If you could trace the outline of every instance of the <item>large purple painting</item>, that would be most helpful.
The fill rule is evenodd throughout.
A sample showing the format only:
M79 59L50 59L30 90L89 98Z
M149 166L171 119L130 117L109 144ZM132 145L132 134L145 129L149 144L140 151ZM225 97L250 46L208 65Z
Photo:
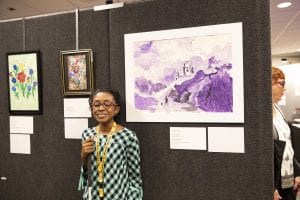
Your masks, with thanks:
M188 28L129 34L125 34L125 56L126 78L126 117L127 121L142 122L244 122L243 99L242 32L242 23L235 23L233 24L227 24Z

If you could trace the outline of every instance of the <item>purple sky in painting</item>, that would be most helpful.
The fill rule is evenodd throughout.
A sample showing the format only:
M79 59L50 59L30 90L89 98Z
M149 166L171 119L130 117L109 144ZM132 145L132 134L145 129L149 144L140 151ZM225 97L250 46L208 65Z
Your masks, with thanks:
M152 48L152 41L148 42L146 42L141 45L135 53L134 56L135 64L146 70L148 69L154 64L158 61L157 59L159 55L155 49L156 48Z

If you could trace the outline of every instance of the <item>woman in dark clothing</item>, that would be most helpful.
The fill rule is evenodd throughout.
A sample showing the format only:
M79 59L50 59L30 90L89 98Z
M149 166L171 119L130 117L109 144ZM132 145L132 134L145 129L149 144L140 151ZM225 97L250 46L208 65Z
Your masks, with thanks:
M274 150L274 176L274 200L296 200L296 194L298 188L299 190L300 182L299 172L299 168L296 164L296 162L294 159L294 151L292 146L291 137L291 131L287 123L281 110L277 104L281 98L284 94L285 88L285 76L283 72L279 69L275 67L272 67L272 92L273 114L273 128Z

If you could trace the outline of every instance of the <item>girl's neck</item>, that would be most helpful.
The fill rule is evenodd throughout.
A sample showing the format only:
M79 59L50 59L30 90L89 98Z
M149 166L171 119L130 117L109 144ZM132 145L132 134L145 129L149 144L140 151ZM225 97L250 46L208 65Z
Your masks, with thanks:
M113 119L112 121L110 121L106 123L99 123L99 132L104 133L102 134L107 134L111 131L114 121Z

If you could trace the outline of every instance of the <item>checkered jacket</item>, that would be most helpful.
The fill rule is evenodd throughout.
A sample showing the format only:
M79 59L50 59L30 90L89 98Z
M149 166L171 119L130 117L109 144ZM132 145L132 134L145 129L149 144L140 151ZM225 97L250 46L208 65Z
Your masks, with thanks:
M104 200L142 200L143 193L142 188L142 182L140 170L140 156L139 141L134 132L126 128L124 128L113 135L110 145L108 149L106 161L104 169ZM81 172L78 190L85 190L83 194L83 199L100 200L98 192L99 187L97 179L98 177L96 152L95 150L91 157L91 198L88 197L88 172L81 167ZM82 140L85 140L90 137L96 135L96 130L94 126L93 128L89 128L83 131L82 136ZM101 157L104 146L107 139L107 135L101 135L99 144L100 144Z

